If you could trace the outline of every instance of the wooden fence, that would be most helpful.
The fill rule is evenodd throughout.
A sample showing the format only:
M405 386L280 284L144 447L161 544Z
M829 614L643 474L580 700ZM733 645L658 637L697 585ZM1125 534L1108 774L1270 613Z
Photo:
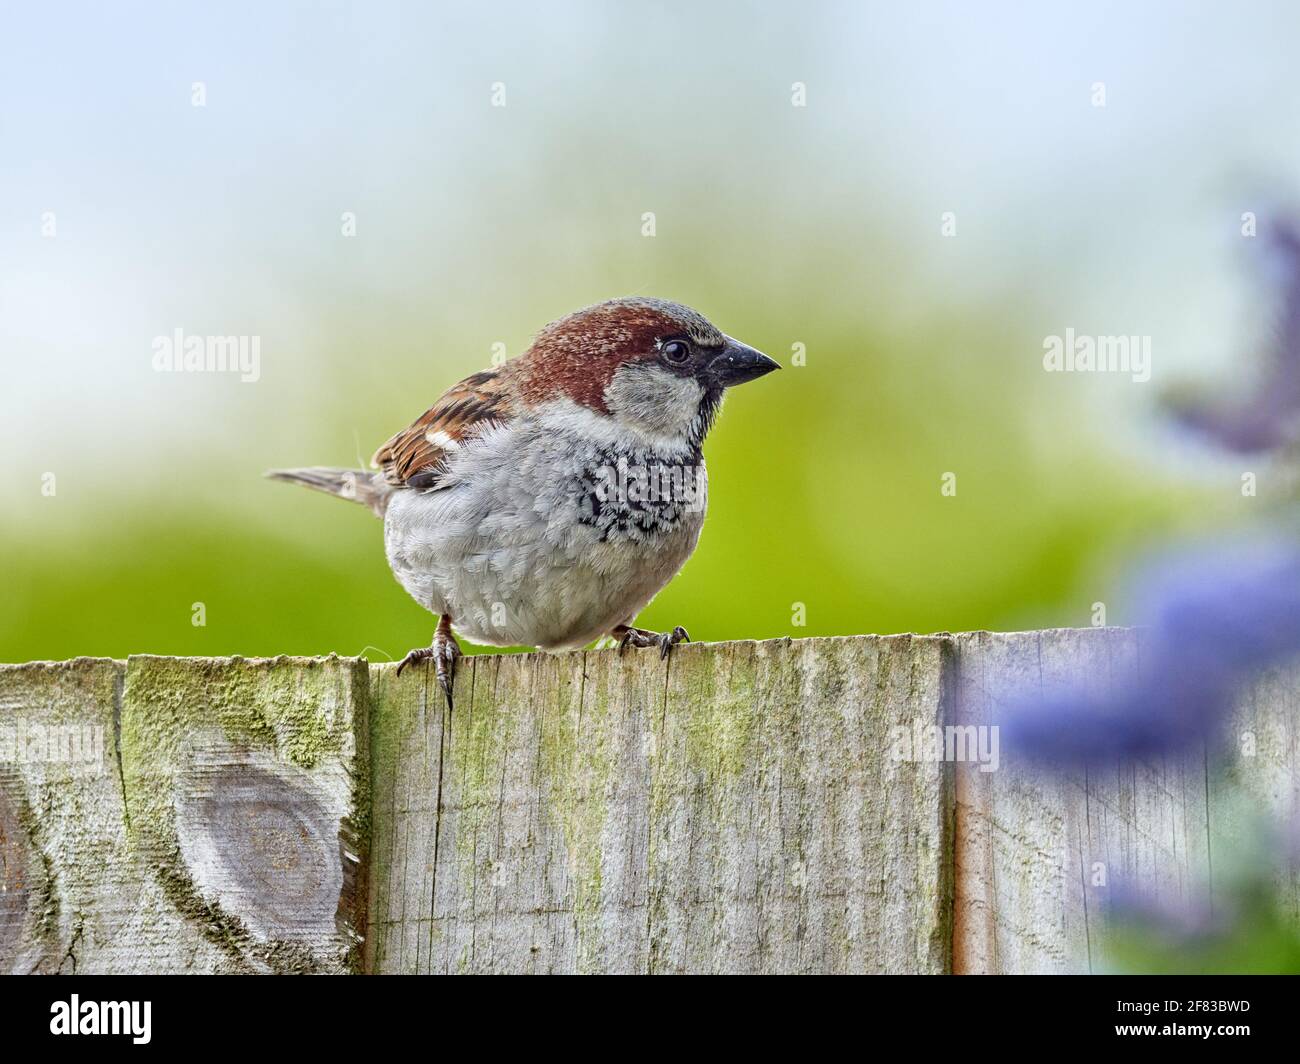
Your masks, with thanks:
M1230 734L1251 739L1212 772L1205 752L1054 776L1002 757L997 765L899 758L897 741L933 725L985 725L1007 684L1112 683L1142 652L1140 632L1101 629L679 645L666 663L655 651L480 656L463 660L452 713L428 673L344 658L90 660L0 667L0 972L1084 972L1102 968L1110 899L1117 884L1191 901L1215 896L1214 840L1233 830L1236 806L1219 793L1227 778L1281 816L1296 812L1300 675L1290 670L1261 676L1241 700ZM1283 905L1300 914L1300 884L1279 883Z

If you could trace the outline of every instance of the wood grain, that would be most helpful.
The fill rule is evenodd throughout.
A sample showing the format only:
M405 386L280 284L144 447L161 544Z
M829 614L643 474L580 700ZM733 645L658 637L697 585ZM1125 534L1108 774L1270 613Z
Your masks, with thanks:
M997 769L898 754L898 738L931 727L992 725L1008 692L1082 686L1104 695L1143 657L1141 632L1099 629L680 645L666 662L654 650L481 656L462 661L453 714L427 670L396 671L356 659L165 659L0 666L0 972L1083 972L1108 970L1106 943L1121 892L1205 908L1231 891L1236 848L1254 829L1254 809L1294 824L1300 808L1300 668L1267 669L1246 688L1229 722L1224 747L1052 773L1003 749ZM1274 891L1283 911L1300 921L1300 876L1279 868Z
M99 659L79 659L69 662L0 667L0 878L5 888L0 897L0 971L12 973L75 973L117 965L117 933L130 910L129 891L133 879L126 849L122 790L116 762L115 726L123 671L121 663Z
M126 663L85 659L64 663L0 667L0 972L346 971L358 968L364 915L368 792L367 667L357 659L247 661L140 657Z
M664 663L654 650L469 658L458 680L456 711L450 715L427 675L395 676L383 666L374 675L375 853L369 946L373 970L399 972L681 972L944 971L949 955L950 816L942 764L891 762L887 737L891 726L939 721L943 641L905 636L682 646Z
M366 888L364 874L369 809L368 668L359 659L175 659L140 656L128 661L121 724L123 776L131 845L144 869L144 907L169 915L161 925L139 929L137 965L144 969L250 972L345 972L359 968Z
M1271 670L1247 688L1231 718L1227 748L1204 746L1148 759L1115 760L1061 774L1010 756L995 774L956 766L957 848L954 970L960 973L1056 973L1109 971L1105 946L1118 903L1140 898L1170 909L1211 910L1220 899L1214 853L1230 849L1247 827L1246 814L1265 810L1291 825L1300 809L1296 734L1300 695L1300 669ZM1142 662L1144 635L1135 629L1084 629L1001 634L971 633L955 637L955 719L964 723L989 723L1008 692L1075 688L1106 694ZM1295 918L1300 916L1295 875L1279 875L1279 896ZM1248 733L1256 739L1254 752L1244 757L1241 738ZM1242 794L1254 794L1256 801L1243 806Z

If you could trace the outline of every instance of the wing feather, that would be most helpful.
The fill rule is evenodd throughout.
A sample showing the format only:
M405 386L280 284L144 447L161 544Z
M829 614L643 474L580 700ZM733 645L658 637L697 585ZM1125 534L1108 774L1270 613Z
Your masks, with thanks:
M447 459L464 443L488 428L508 421L516 415L513 392L500 371L483 371L466 378L450 388L438 401L407 428L395 435L378 450L372 460L372 465L380 468L389 484L423 489L436 488L445 471Z

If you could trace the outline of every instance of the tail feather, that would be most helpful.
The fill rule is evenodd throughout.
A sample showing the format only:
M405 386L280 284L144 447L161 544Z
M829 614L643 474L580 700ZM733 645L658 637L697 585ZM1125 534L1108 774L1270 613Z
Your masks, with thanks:
M393 488L381 474L363 470L354 470L324 467L269 470L265 475L270 479L299 484L367 506L378 516L383 516Z

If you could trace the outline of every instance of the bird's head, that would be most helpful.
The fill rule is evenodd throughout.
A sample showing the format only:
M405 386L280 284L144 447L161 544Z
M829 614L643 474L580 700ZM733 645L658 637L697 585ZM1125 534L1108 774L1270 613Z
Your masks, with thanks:
M698 312L679 304L652 298L623 298L587 307L545 327L520 359L524 398L532 404L567 399L637 435L699 443L710 427L726 388L754 379L780 367L777 361L725 335Z

